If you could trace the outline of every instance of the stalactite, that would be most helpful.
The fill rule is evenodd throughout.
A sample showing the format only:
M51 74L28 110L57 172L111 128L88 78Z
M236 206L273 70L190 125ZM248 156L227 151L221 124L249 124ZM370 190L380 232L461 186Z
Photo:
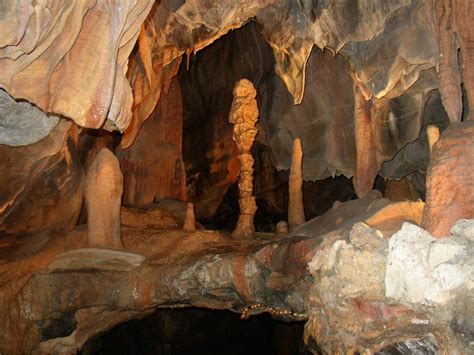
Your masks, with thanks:
M254 161L251 152L251 148L257 133L256 123L259 115L256 99L256 91L252 83L245 79L241 79L235 86L233 92L234 97L230 113L229 120L234 125L233 134L233 139L237 145L239 152L240 169L239 182L239 198L240 212L236 228L233 234L234 237L243 238L253 237L254 229L253 219L257 208L255 200L253 196L253 167Z
M368 192L372 190L377 172L376 152L372 134L371 115L371 102L365 99L363 91L354 79L354 128L356 152L356 170L353 179L354 186L356 193L359 198L365 197Z
M192 232L195 231L195 222L194 207L193 203L187 203L187 207L185 217L183 228L183 230Z
M438 38L440 54L438 75L440 83L439 88L443 105L451 122L460 122L462 113L462 101L461 80L457 60L457 52L459 48L455 30L455 22L452 13L452 0L442 0L437 3L438 29Z
M303 151L300 138L296 138L293 143L292 158L289 181L289 195L288 218L290 228L293 228L305 222L302 187L303 187L302 166Z
M461 51L460 49L461 64L462 80L465 89L469 110L467 117L470 120L474 120L474 50L474 31L473 27L474 19L474 1L458 0L453 0L454 10L454 16L457 28L458 39L460 40Z
M84 195L87 212L88 229L87 233L88 237L88 244L92 246L118 249L122 249L120 217L121 202L123 190L123 177L118 160L110 150L103 148L99 152L88 170L86 178Z
M428 139L429 151L431 155L431 153L434 145L438 140L440 136L440 132L438 127L434 125L428 125L427 130L426 130Z

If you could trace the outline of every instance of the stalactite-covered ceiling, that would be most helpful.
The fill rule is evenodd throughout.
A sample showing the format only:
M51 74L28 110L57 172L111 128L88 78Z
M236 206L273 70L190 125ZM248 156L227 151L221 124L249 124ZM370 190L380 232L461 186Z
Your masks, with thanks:
M272 67L280 79L271 88L258 93L269 97L262 104L261 126L266 136L265 144L271 147L273 164L280 169L288 169L292 139L300 135L308 158L304 163L305 179L314 180L341 173L349 177L354 175L360 197L367 192L383 162L391 160L401 148L419 136L425 106L433 89L439 89L442 102L451 121L459 120L463 112L460 92L462 82L469 99L472 95L472 74L468 64L472 49L472 35L468 26L471 3L467 1L443 1L399 0L387 2L367 0L352 2L301 0L232 1L182 0L129 0L112 2L78 1L19 1L2 3L0 50L0 86L15 98L28 100L49 114L61 115L84 127L102 128L124 132L120 146L127 148L133 143L143 123L152 113L163 91L167 91L182 61L189 63L190 57L229 32L251 22L273 53ZM386 177L400 177L412 171L400 169L400 163L410 162L409 153L399 153L398 161L384 168ZM38 126L45 126L46 117L38 120ZM210 82L222 80L216 72ZM23 137L28 143L41 137ZM411 157L424 153L419 149Z

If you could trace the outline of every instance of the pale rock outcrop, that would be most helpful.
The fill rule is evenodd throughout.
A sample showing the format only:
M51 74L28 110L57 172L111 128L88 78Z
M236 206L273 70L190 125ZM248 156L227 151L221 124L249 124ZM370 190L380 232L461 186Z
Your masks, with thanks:
M121 201L123 190L123 177L118 160L110 150L103 148L97 155L87 172L85 184L85 203L87 210L87 233L89 246L117 249L122 249L120 216L121 210Z
M389 246L385 279L385 287L386 296L403 302L423 304L423 305L444 304L453 299L460 294L470 294L474 289L474 263L472 259L473 245L469 243L467 237L460 232L453 238L435 239L428 232L417 226L406 222L400 231L395 234L389 241ZM454 226L454 232L462 228ZM473 226L474 220L471 220L469 225Z
M305 222L305 217L303 199L303 183L302 164L303 152L300 138L295 138L293 144L292 160L291 164L289 180L289 195L288 218L288 222L291 229Z
M255 200L253 196L253 167L254 161L250 151L258 130L255 126L259 114L255 97L257 93L252 83L246 79L242 79L234 86L234 97L229 117L229 121L234 125L233 138L239 150L240 171L239 180L239 198L240 212L236 228L233 233L234 236L240 238L247 238L252 237L254 230L254 226L253 219L257 208Z
M49 135L59 121L59 117L47 115L35 106L25 102L17 102L5 91L0 89L0 144L12 146L22 146L32 144L37 142Z

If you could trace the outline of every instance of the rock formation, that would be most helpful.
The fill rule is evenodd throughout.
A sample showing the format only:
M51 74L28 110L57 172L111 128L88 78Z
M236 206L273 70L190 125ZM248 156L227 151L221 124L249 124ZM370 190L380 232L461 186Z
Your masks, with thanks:
M285 221L281 221L277 223L276 228L276 235L279 236L283 236L287 234L288 234L289 230L288 223Z
M430 353L474 353L473 255L474 157L474 60L473 1L464 0L322 1L262 0L179 0L67 1L2 1L0 7L0 325L0 353L77 353L93 337L125 321L143 317L161 307L202 307L231 310L247 317L264 311L283 321L305 321L306 344L314 353L392 353L404 348ZM298 180L304 179L305 214L318 216L287 231L278 221L287 219L289 168L298 162ZM240 216L234 235L244 237L265 230L254 238L230 238L226 232L203 230L191 214L209 219L235 202L240 169ZM305 159L292 159L293 137L299 137L305 148ZM320 195L335 203L326 213L320 205ZM432 125L438 127L442 137L434 144ZM346 189L351 177L354 184L342 193L330 193L339 187ZM405 201L417 198L412 186L427 203ZM120 206L123 182L125 204L141 208ZM113 151L117 152L124 173L123 177ZM380 196L382 191L397 203ZM80 215L85 190L85 204Z
M196 230L196 225L194 211L194 206L192 203L188 203L187 205L185 217L184 221L183 230L191 232Z
M129 250L142 255L112 252L104 254L75 251L60 255L65 238L56 238L41 247L32 260L11 260L0 265L1 275L0 299L10 306L7 311L0 312L0 322L6 326L0 334L0 350L7 352L72 352L80 350L88 339L124 321L145 316L158 307L173 305L225 308L251 316L261 312L269 312L283 320L307 320L305 331L308 347L316 352L317 346L326 353L357 351L379 351L403 341L428 339L433 346L448 353L470 351L469 319L463 318L472 308L472 298L462 296L472 292L472 255L473 221L462 221L453 227L453 240L434 242L427 232L413 224L421 222L423 203L393 203L370 194L368 198L342 203L324 215L301 225L288 236L271 242L231 240L216 232L186 233L178 230L172 233L150 230L138 220L123 229L124 243ZM438 282L441 287L427 297L413 276L413 266L423 274L423 282ZM28 277L20 286L15 283L15 274L2 272L7 268ZM456 275L455 279L445 278L446 274ZM426 253L431 256L427 265ZM26 314L22 309L32 310ZM62 302L56 301L59 294Z
M300 139L295 137L293 144L293 149L289 180L289 195L288 218L288 222L291 229L305 222L305 217L303 199L303 183L302 164L303 152Z
M373 188L374 181L377 174L376 157L376 153L372 130L372 104L367 92L357 80L354 75L354 130L356 153L356 168L353 179L355 190L359 198L365 197Z
M98 2L90 0L82 1L75 0L66 3L42 1L36 2L9 2L2 7L0 22L0 86L16 98L26 99L46 112L64 115L81 126L99 128L108 120L106 126L110 129L124 130L130 124L133 99L130 85L125 77L128 59L139 33L140 27L151 8L152 0L127 0L119 2Z
M422 226L436 238L447 237L451 228L456 221L465 218L470 219L474 218L474 171L473 167L474 155L474 125L472 121L458 123L452 123L443 133L434 147L428 169L426 183L427 187L426 204L424 212Z
M0 234L26 234L60 229L71 230L76 224L82 207L84 173L78 157L77 146L74 141L71 123L61 119L57 125L48 136L33 144L14 147L0 144ZM0 122L0 130L5 129ZM10 138L15 136L11 133Z
M255 97L257 93L252 83L246 79L242 79L234 86L234 97L229 117L229 121L234 124L233 139L237 146L239 151L238 157L240 162L239 185L239 201L240 211L238 223L232 235L238 238L247 238L252 237L254 230L253 219L257 208L253 194L253 165L254 161L251 154L251 150L257 131L255 126L259 114Z
M458 56L459 45L456 36L456 25L453 11L452 0L442 0L437 2L436 8L438 19L438 40L440 53L439 62L439 70L438 74L440 82L439 88L444 106L451 122L457 122L461 121L462 109L461 74L458 65L459 61Z
M97 155L87 172L85 183L85 204L87 211L87 233L89 246L118 249L122 249L120 217L122 193L123 193L123 177L118 160L110 150L103 148Z
M151 206L153 202L168 199L186 200L186 174L182 157L182 140L183 108L181 92L179 81L175 78L172 82L167 92L162 93L160 100L151 117L143 125L132 146L126 149L117 148L117 154L124 177L124 192L123 203L127 206L144 208Z
M427 133L429 149L430 154L432 153L434 144L439 140L440 135L440 131L438 127L434 125L429 125L427 128L426 133Z

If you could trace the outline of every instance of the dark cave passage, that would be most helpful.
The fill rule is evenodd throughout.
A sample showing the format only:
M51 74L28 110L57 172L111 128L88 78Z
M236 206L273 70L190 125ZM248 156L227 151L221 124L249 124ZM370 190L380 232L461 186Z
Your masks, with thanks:
M107 332L88 341L82 350L82 355L103 354L115 354L200 355L239 355L244 354L275 355L304 355L311 354L305 347L303 341L303 331L304 323L287 323L274 320L270 315L266 314L251 317L242 321L239 314L227 311L205 309L201 308L188 308L186 309L160 309L153 314L140 320L133 320L119 325Z

